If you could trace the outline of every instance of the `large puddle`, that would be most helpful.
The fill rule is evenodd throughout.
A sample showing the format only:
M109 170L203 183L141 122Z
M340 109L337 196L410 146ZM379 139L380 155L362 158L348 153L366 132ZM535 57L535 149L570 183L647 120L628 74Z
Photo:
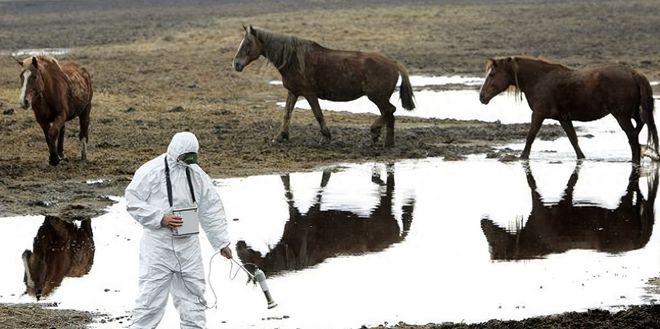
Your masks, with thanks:
M493 318L512 319L599 307L615 309L623 305L657 302L659 296L647 287L647 280L660 275L660 236L655 228L658 166L644 160L639 177L629 162L629 145L615 122L605 119L582 126L580 143L589 160L578 164L567 138L535 142L528 166L520 162L504 163L477 155L460 162L439 159L409 160L392 163L344 164L313 172L216 180L226 209L235 255L244 263L255 263L266 272L271 292L279 306L268 311L260 288L245 284L246 276L242 273L230 280L231 262L217 256L209 267L212 251L203 233L200 237L206 270L219 297L218 308L207 311L209 328L353 328L384 323L477 322ZM122 198L103 215L90 222L69 224L40 216L1 218L0 229L6 233L1 246L0 303L34 302L36 291L23 295L27 282L40 280L38 272L45 274L52 286L42 290L40 302L64 308L98 311L122 318L132 309L137 287L139 242L142 228L127 215ZM453 107L456 113L478 107L482 121L495 104L480 106L475 91L452 91L459 99L455 105L440 103L439 114ZM505 95L493 99L501 103L502 111L524 111L526 115L501 121L528 122L529 109ZM170 302L160 328L178 327L177 314ZM98 328L126 327L125 318L94 326ZM24 277L24 253L34 269L30 277ZM42 264L59 264L58 271L36 269ZM423 104L423 93L417 92L417 104ZM502 146L522 150L521 143ZM209 288L205 298L214 301Z
M227 211L235 251L242 262L256 263L267 273L270 290L279 306L269 311L259 288L246 284L244 273L230 281L230 263L218 256L213 260L211 281L220 298L218 308L207 311L209 328L231 327L276 328L350 328L402 321L410 323L477 321L493 318L514 319L558 312L653 302L659 297L645 290L647 279L660 275L660 234L654 234L657 168L645 162L638 180L630 163L590 161L578 165L573 161L531 161L528 168L521 163L505 163L476 156L460 162L447 162L437 159L338 166L322 171L218 180L217 184ZM83 243L88 236L83 223L68 227L77 256L64 263L88 269L89 273L80 277L49 276L61 283L41 302L57 303L58 307L108 312L116 317L126 315L132 307L136 291L140 228L125 212L122 198L106 214L92 220L94 251L91 269ZM0 221L0 229L9 233L3 240L0 302L28 302L36 299L24 293L22 253L27 249L51 259L67 259L61 249L45 249L33 243L57 236L53 220L38 216L5 218ZM169 304L162 328L172 327L179 323L173 306ZM202 234L203 255L207 272L211 249ZM117 327L116 322L96 327Z

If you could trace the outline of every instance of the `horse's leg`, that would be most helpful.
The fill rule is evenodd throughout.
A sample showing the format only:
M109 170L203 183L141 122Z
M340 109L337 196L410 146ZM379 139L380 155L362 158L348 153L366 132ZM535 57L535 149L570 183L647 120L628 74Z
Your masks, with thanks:
M291 117L291 114L297 100L298 96L290 92L288 92L286 103L285 107L283 111L283 119L281 127L278 135L273 138L272 142L281 142L289 139L289 125Z
M520 158L524 160L528 160L531 149L531 146L545 118L545 117L533 111L532 118L530 128L527 135L526 142L523 152L521 154Z
M632 124L629 117L614 116L615 117L623 131L624 131L628 138L629 144L631 148L632 158L632 162L636 164L640 163L641 154L640 156L641 151L636 128Z
M380 117L379 115L373 122L370 128L370 130L372 137L372 143L375 144L377 143L379 138L381 134L382 127L384 123L382 112Z
M382 116L385 122L386 128L384 145L386 148L394 146L394 130L395 120L394 113L397 108L386 100L381 102L380 103L379 107L381 110Z
M375 143L380 135L381 129L384 124L386 127L386 132L384 146L387 147L392 147L394 144L394 126L395 122L394 113L396 111L396 107L390 103L388 97L380 99L373 97L368 97L372 102L378 106L381 116L374 121L371 126L372 140Z
M58 164L62 159L59 154L60 148L63 153L63 146L64 136L63 134L66 118L65 114L61 114L56 117L54 121L50 123L48 130L49 138L55 148L55 142L57 139L57 152L54 147L50 155L49 163L54 166ZM67 113L66 109L61 113ZM61 148L59 147L61 142ZM61 136L61 141L59 140Z
M80 128L79 138L81 146L81 160L86 162L87 158L87 147L89 127L90 122L91 102L79 116Z
M47 122L39 122L39 124L43 130L46 142L47 142L49 154L49 164L54 166L58 164L60 160L57 154L57 150L56 141L53 137L52 139L50 133L50 128L51 124Z
M314 95L306 95L305 97L310 105L312 109L314 115L320 126L321 132L324 138L324 142L330 142L331 138L331 134L329 130L326 125L320 106L318 102L318 98Z
M564 121L560 121L560 123L562 127L569 139L576 153L577 158L580 159L584 159L585 157L578 144L577 136L573 124L572 126L572 121L568 120Z
M60 159L64 159L63 149L63 145L65 132L65 126L61 126L63 127L59 130L59 133L57 141L57 153L60 158Z
M642 119L639 113L639 111L633 111L633 118L635 121L635 129L637 134L639 134L644 126L645 124L645 123Z
M385 116L386 127L385 140L384 145L386 148L393 147L394 145L394 129L395 121L394 112L392 111L390 112L386 112Z

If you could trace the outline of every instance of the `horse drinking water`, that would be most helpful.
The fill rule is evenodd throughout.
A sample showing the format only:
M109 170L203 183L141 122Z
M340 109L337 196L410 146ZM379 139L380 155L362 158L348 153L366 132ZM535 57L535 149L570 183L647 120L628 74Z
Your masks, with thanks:
M55 166L64 158L63 151L63 144L65 132L65 122L79 116L80 124L79 138L81 143L81 160L86 161L86 146L88 139L88 132L90 117L92 94L92 87L90 75L85 68L74 62L64 62L60 63L52 57L45 55L31 56L24 60L16 60L22 69L20 76L21 86L19 100L20 105L25 109L31 107L39 124L44 132L49 151L49 164Z
M520 159L528 159L533 141L544 120L550 118L558 121L566 133L579 159L585 157L578 145L577 136L571 121L594 121L611 113L627 136L632 154L632 162L640 163L640 147L638 136L644 125L648 123L648 144L652 152L651 157L658 158L658 137L653 115L654 105L651 86L646 77L634 70L625 66L615 64L595 66L576 70L538 58L515 56L490 59L487 63L487 75L480 92L480 101L485 105L495 96L513 86L517 95L523 92L532 111L531 126L527 135L526 143Z
M394 91L399 75L402 79L400 94L402 105L406 110L414 110L413 93L406 69L399 63L379 53L352 51L334 50L323 47L313 41L283 34L274 33L249 26L245 30L244 37L233 60L233 65L236 71L242 71L244 67L261 56L269 60L281 74L284 87L288 90L282 125L278 134L273 140L279 142L289 139L289 125L292 111L298 98L303 95L310 105L326 142L331 139L331 134L325 123L318 99L337 101L351 101L365 95L378 107L381 114L371 125L372 142L377 142L380 136L382 127L386 127L384 146L391 147L394 143L394 114L396 107L390 103L390 97Z

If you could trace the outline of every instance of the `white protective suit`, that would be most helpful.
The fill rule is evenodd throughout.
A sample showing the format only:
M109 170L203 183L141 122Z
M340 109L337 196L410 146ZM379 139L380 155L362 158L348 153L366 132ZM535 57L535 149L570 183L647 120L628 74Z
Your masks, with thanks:
M175 135L169 145L167 152L146 163L137 170L125 193L128 213L143 226L143 236L141 242L139 262L139 291L130 328L155 328L162 318L168 297L171 291L174 304L179 313L182 328L205 328L205 308L198 298L203 298L205 287L204 273L198 236L173 237L170 229L161 226L161 219L173 209L189 207L193 204L185 169L189 166L197 205L200 224L216 252L230 244L222 202L209 177L197 164L189 165L175 160L183 153L198 152L199 145L196 137L192 133L184 132ZM164 157L167 157L172 188L173 207L169 206L165 173Z

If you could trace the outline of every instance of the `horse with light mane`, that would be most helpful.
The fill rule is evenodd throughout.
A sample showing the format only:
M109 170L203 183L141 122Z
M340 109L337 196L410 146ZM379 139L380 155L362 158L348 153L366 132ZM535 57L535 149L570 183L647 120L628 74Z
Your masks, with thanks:
M390 103L390 97L395 89L398 78L401 76L400 95L403 108L410 111L415 108L412 89L407 71L401 64L379 53L328 49L313 41L289 35L243 26L245 33L244 37L233 60L234 69L240 72L251 62L262 56L275 66L282 76L283 85L288 91L282 124L279 132L273 141L280 142L289 139L289 125L292 111L298 98L302 96L307 100L320 127L325 142L331 141L331 134L326 125L318 100L323 99L333 101L350 101L366 95L370 101L377 105L381 114L371 125L372 142L376 143L381 135L382 126L386 127L384 146L389 147L394 146L394 114L396 107Z
M626 135L631 149L633 163L639 163L641 151L638 136L644 125L648 124L648 146L653 154L648 154L653 158L658 158L658 137L653 115L654 103L651 86L647 78L631 68L617 64L602 65L578 69L572 69L560 64L554 63L538 58L523 56L506 57L489 59L487 63L487 75L480 91L480 101L487 105L491 99L511 86L518 94L523 92L532 111L531 126L527 135L526 143L520 159L528 159L532 143L544 120L548 118L557 120L565 131L579 160L585 157L578 144L577 137L572 121L593 121L612 114ZM634 126L630 120L636 121Z
M95 253L95 247L90 217L81 219L78 226L74 221L64 220L55 216L45 216L43 223L39 228L34 238L32 250L26 249L21 256L24 266L24 281L26 288L25 293L40 299L49 295L61 284L65 277L80 277L87 274L91 270Z
M68 61L59 63L56 59L44 54L30 57L23 60L16 59L22 70L20 74L21 89L20 90L19 103L22 108L27 109L31 107L35 115L36 120L43 130L49 151L49 164L55 166L64 158L63 149L65 130L65 122L79 116L80 126L79 138L81 143L81 159L85 162L92 97L93 93L90 74L85 68L74 62Z

